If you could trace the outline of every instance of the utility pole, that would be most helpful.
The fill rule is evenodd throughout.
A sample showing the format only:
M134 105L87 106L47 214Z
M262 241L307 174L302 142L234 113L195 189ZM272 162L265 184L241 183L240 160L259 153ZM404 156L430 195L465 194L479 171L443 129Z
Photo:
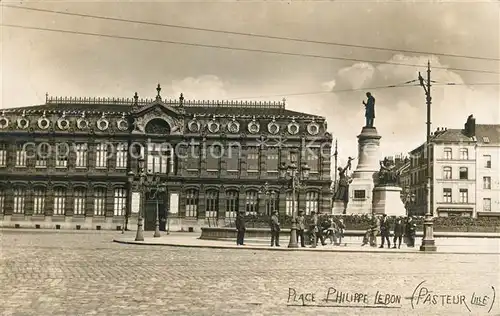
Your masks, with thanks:
M420 247L420 251L431 252L436 251L437 249L433 235L433 212L431 202L431 163L432 163L430 151L431 133L431 104L432 100L431 93L431 76L430 61L428 61L427 74L427 80L425 81L420 72L418 78L420 84L424 90L426 95L427 113L427 117L426 146L427 164L426 168L427 178L426 191L427 199L426 212L424 220L424 233L421 246Z
M334 184L333 188L334 190L334 194L335 194L337 187L337 177L338 169L337 171L338 165L338 154L337 139L335 142L335 149L334 153L335 165Z

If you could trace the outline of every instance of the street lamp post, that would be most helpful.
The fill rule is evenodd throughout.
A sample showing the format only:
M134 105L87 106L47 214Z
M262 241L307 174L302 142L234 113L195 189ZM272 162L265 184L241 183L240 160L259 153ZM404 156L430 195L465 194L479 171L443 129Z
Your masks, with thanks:
M409 208L411 204L412 206L415 201L415 194L413 193L411 193L410 189L407 187L404 192L403 200L405 207L406 211L406 215L408 218L409 214Z
M144 159L139 157L138 162L138 171L139 179L140 183L139 184L141 191L141 198L142 200L141 207L139 208L137 224L137 230L136 234L135 241L144 241L143 230L143 225L142 220L143 222L142 214L144 206L144 196L145 192L144 187L144 177L145 179L144 170ZM129 180L134 177L134 175L132 171L129 174Z
M289 243L288 248L298 248L297 235L297 210L295 206L296 202L296 190L301 186L303 181L307 180L309 176L310 167L304 162L300 169L301 174L298 173L299 171L296 160L296 155L292 154L290 164L283 163L280 167L280 178L283 179L290 180L292 189L292 225L290 235L290 239Z
M265 183L261 189L260 188L259 193L264 195L264 211L265 215L271 215L269 214L268 213L268 197L270 193L269 187L269 183L267 182L265 182Z
M152 193L152 198L155 199L156 203L156 212L155 229L154 236L152 236L156 238L161 237L161 235L159 229L159 202L158 195L159 193L164 191L164 187L160 177L159 174L154 174L150 172L149 171L146 177L146 185L149 189L148 191Z

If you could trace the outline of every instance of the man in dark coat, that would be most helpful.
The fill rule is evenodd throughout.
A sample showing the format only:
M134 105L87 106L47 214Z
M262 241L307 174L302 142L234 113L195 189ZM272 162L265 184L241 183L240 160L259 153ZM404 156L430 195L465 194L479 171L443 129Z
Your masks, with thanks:
M237 240L237 245L244 245L244 237L246 229L245 224L244 218L243 216L243 212L238 212L236 219Z
M271 247L275 246L277 247L281 246L279 244L280 222L279 224L278 212L276 210L272 213L270 225L271 231Z
M381 219L380 225L381 245L379 248L384 248L384 242L387 241L387 245L389 249L390 247L390 238L389 240L390 234L390 225L386 214L383 214L382 221Z
M396 244L398 244L398 249L400 248L402 241L402 237L404 233L404 223L403 225L402 220L399 216L399 219L398 217L394 226L394 237L393 242L394 244L392 248L394 249L396 248Z
M414 247L415 243L416 227L416 225L413 219L413 217L408 217L408 219L406 223L405 234L407 238L408 242L408 244L407 242L408 247Z
M305 229L305 224L304 211L300 210L298 214L297 221L297 243L300 237L301 247L305 247L304 233Z
M366 102L364 100L363 103L365 106L366 127L373 127L375 115L375 98L371 95L370 91L366 93L367 98L368 98Z

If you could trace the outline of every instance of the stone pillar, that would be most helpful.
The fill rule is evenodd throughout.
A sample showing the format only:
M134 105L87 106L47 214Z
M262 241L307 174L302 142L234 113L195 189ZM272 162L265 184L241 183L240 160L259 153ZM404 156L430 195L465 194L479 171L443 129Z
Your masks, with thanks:
M372 212L372 193L374 186L374 176L380 167L380 154L379 149L381 136L378 133L375 127L363 127L361 132L358 136L358 151L357 166L352 176L353 180L349 187L349 202L347 210L347 214L368 214Z

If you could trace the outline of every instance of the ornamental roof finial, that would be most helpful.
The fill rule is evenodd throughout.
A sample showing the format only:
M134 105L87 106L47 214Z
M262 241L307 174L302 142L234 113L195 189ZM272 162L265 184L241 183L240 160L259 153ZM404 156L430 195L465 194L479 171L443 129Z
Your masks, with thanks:
M134 97L134 105L138 105L138 100L139 96L138 98L138 94L139 93L135 92Z
M161 88L161 87L159 83L158 84L156 90L157 90L157 94L156 98L157 100L161 100L161 94L160 96Z
M184 98L183 93L181 93L179 99L179 106L183 106Z

